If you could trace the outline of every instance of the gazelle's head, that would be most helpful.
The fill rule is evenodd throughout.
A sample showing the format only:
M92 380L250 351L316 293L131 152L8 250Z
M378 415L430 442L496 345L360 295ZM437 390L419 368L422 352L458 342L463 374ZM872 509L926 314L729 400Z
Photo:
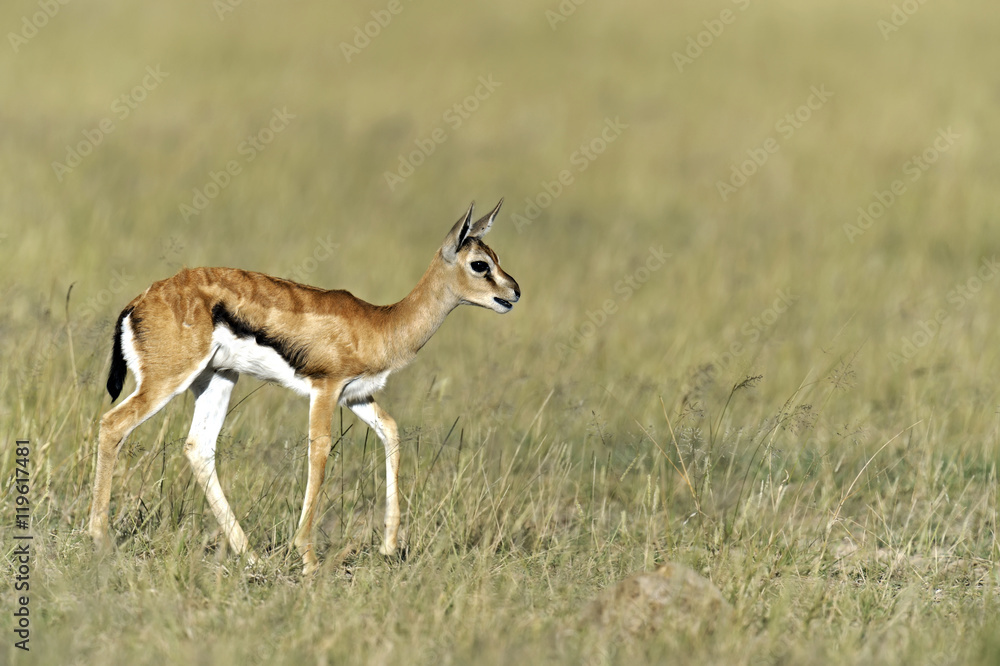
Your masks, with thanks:
M494 209L476 222L472 222L474 202L467 212L453 227L445 239L439 252L449 276L449 287L462 304L471 304L491 309L499 313L509 312L520 297L520 290L516 281L501 268L496 253L483 242L482 238L489 230L500 209L503 198Z

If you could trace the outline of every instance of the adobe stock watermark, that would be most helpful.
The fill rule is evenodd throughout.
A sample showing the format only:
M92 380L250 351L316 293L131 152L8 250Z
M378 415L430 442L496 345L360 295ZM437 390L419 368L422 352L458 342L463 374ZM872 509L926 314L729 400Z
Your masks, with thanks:
M873 193L873 198L868 204L857 208L858 216L854 224L844 223L843 228L848 240L853 244L856 238L867 232L887 211L901 197L909 191L905 179L899 178L892 181L886 190L878 190ZM906 161L902 167L903 176L907 177L911 184L917 182L939 160L942 155L950 150L961 136L953 131L950 127L938 129L938 135L925 150Z
M782 139L768 136L759 146L746 151L747 158L731 165L729 179L716 181L716 189L723 202L745 185L767 163L771 156L779 152L781 148L781 141L787 141L812 118L814 113L822 108L834 94L823 85L818 86L810 86L810 93L804 103L778 120L774 125L774 130Z
M617 116L613 119L606 117L601 131L597 136L582 144L569 156L570 167L560 170L553 181L542 180L540 184L542 189L533 196L526 197L524 210L512 213L511 218L519 234L525 227L529 226L569 187L575 182L574 172L578 174L582 173L620 137L623 131L630 127Z
M220 22L224 21L228 15L233 13L238 7L242 5L243 0L213 0L212 5Z
M104 141L105 137L115 131L118 127L117 123L126 120L170 74L161 70L161 65L151 66L146 67L144 76L141 81L127 92L116 98L110 105L111 115L100 120L94 127L82 130L83 139L74 144L66 145L66 156L63 162L54 161L51 165L58 181L62 182L65 176L82 164L85 158L92 154L97 147Z
M893 371L912 360L939 335L945 322L955 313L961 311L977 297L987 284L995 280L1000 271L1000 262L995 255L988 259L983 257L976 272L964 281L957 283L945 294L945 299L950 308L942 307L936 310L933 316L918 323L917 330L910 335L902 337L899 351L887 353L887 359Z
M358 55L372 43L391 23L395 17L402 13L405 8L400 0L389 0L385 8L370 11L372 20L356 26L353 31L353 38L351 42L341 41L340 48L347 63L351 63L353 58Z
M135 281L136 276L126 272L122 269L112 270L112 276L106 288L99 291L88 300L81 311L80 318L82 324L86 325L98 318L100 313L105 312L107 308L116 298L123 294L130 284Z
M586 0L561 0L558 4L555 9L547 9L545 12L545 17L551 28L554 32L560 24L566 22Z
M702 22L704 29L687 37L685 48L681 51L674 51L672 55L674 63L679 72L683 73L685 68L693 64L725 31L726 27L735 23L739 15L734 9L727 8L722 10L716 18L708 19ZM751 5L751 0L731 0L732 4L736 5L740 13L744 11Z
M787 289L778 289L775 293L775 298L772 304L757 315L747 320L740 328L740 337L732 341L726 349L714 359L712 366L716 371L729 369L734 363L746 350L748 346L757 343L788 311L799 300L799 296L794 295Z
M296 265L289 275L289 279L301 283L307 284L309 276L316 272L321 264L334 256L335 251L339 249L340 244L333 241L334 235L329 233L325 238L317 236L315 246L311 255L307 257Z
M881 18L875 23L884 39L887 42L892 34L899 31L909 20L928 0L905 0L898 4L894 4L888 18Z
M615 297L606 299L601 303L600 307L592 311L588 309L586 313L587 320L578 326L574 327L567 342L557 344L555 349L565 355L577 350L602 327L607 324L611 317L619 312L622 305L633 297L651 278L653 273L665 266L672 253L665 252L662 245L658 247L650 246L645 259L638 267L623 276L613 286Z
M384 178L391 192L413 174L449 137L449 131L456 131L480 108L482 103L489 99L503 83L493 79L493 74L477 77L478 84L472 92L443 112L442 121L449 129L439 125L427 134L414 140L415 149L405 154L398 154L398 168L394 171L384 171Z
M15 54L19 53L20 49L38 34L40 30L44 29L49 23L60 11L62 7L68 4L72 0L36 0L39 10L29 15L22 15L20 31L8 33L8 40Z
M16 439L13 449L15 466L10 485L11 502L14 506L14 526L22 532L13 536L14 545L8 547L8 560L13 580L13 590L22 594L15 595L17 610L13 611L14 625L13 633L21 640L12 643L15 648L30 652L31 618L31 597L35 596L36 600L35 613L38 613L37 600L38 595L30 592L32 565L37 556L32 549L33 539L31 518L34 505L31 491L35 482L34 471L31 466L31 441L27 439Z
M79 347L87 347L97 344L99 339L110 332L113 325L108 319L101 317L113 303L120 303L128 293L129 287L136 279L136 275L127 272L123 269L114 269L105 288L98 290L89 297L77 314L72 314L70 321L72 335ZM66 328L60 326L47 333L39 334L36 338L34 349L35 355L31 358L27 367L27 374L31 379L40 376L46 363L58 353L67 342ZM74 377L74 382L78 381L79 377Z
M270 120L254 134L248 136L237 145L236 152L244 160L231 159L218 171L209 171L206 181L203 186L194 188L190 203L179 203L179 210L186 223L192 217L200 215L216 197L233 182L233 178L241 174L245 165L250 164L287 128L296 115L289 112L285 106L280 109L274 107Z

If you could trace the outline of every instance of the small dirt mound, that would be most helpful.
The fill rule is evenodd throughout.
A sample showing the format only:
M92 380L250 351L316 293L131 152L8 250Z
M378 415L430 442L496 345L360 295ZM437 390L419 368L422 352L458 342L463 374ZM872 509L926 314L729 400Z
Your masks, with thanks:
M665 563L653 572L640 572L607 589L589 606L584 616L587 624L637 637L645 637L665 632L695 636L710 634L729 622L732 614L732 607L712 583L688 567L674 563Z

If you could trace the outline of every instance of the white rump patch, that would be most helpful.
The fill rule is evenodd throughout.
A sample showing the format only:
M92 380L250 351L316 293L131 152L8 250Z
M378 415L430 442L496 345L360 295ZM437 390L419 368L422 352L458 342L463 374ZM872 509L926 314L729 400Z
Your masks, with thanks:
M133 372L137 388L142 382L142 377L138 354L134 340L134 335L131 324L131 313L122 320L121 340L122 352L128 369Z
M309 395L311 387L309 380L296 374L295 369L286 362L273 348L259 345L252 338L237 337L227 326L219 326L213 330L213 352L209 366L214 369L225 369L252 376L262 380L279 384L302 395Z

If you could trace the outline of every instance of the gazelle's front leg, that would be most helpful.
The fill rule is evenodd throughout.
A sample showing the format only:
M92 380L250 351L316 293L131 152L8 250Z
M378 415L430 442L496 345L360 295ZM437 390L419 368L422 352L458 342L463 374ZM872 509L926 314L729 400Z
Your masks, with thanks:
M396 552L398 530L400 522L400 512L398 498L398 474L400 457L398 431L395 421L370 398L363 402L349 404L350 409L371 428L383 442L386 454L386 508L384 540L380 552L386 556Z
M314 552L312 535L313 520L320 491L325 474L325 467L332 443L331 435L332 419L339 395L340 388L327 385L314 385L310 403L308 479L302 511L294 543L302 556L305 574L310 574L318 568L318 560Z

